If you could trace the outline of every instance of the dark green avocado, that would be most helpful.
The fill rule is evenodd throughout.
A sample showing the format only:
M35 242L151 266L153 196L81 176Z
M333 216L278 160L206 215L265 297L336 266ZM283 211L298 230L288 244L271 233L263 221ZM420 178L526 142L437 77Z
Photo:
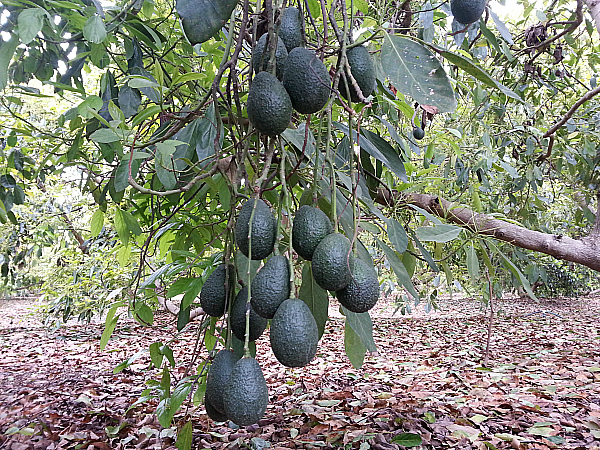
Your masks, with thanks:
M204 42L216 35L219 31L228 21L232 12L236 6L238 0L214 0L203 2L201 6L198 4L198 0L176 0L176 10L181 20L182 27L185 35L189 42L193 45Z
M290 5L285 10L281 18L279 32L279 36L283 41L288 52L297 47L303 47L304 45L303 32L302 34L303 26L303 18L299 9Z
M265 135L273 137L282 133L289 125L292 115L292 103L288 93L280 81L273 75L264 71L257 74L254 78L248 94L247 103L247 112L249 120L259 132Z
M253 310L260 316L268 319L272 319L279 305L290 296L290 280L288 258L282 255L277 255L271 257L266 263L258 272L252 282L251 287L251 302Z
M286 299L279 307L271 323L270 338L271 347L275 356L280 363L288 367L303 367L315 357L319 336L317 324L308 306L300 299Z
M336 296L342 305L349 310L356 313L362 313L368 311L375 305L379 298L380 290L377 274L374 267L360 259L354 258L352 266L352 278L349 284L344 288L336 292Z
M264 33L259 39L252 55L252 66L255 73L267 70L269 54L267 44L268 33ZM283 71L285 62L288 56L288 52L284 43L280 36L277 40L277 46L275 52L276 72L278 80L281 80L283 76Z
M213 405L208 401L207 401L205 397L205 407L207 415L214 421L217 422L224 422L228 420L227 416L223 413L222 413L215 409Z
M229 270L226 270L226 264L221 264L210 274L202 287L199 298L202 307L205 313L213 317L220 317L225 313L227 294L233 290L235 285L235 275L233 266L229 265Z
M209 403L219 413L223 414L225 411L223 400L224 388L229 378L234 366L238 359L231 350L223 349L218 352L213 361L209 370L206 383L205 404ZM215 417L213 420L217 420ZM208 405L207 412L208 414Z
M425 135L425 131L422 128L418 127L415 126L413 129L413 137L418 140L419 140L423 139Z
M293 222L292 235L292 244L295 251L303 258L307 260L312 260L314 250L324 237L333 232L333 227L329 218L323 211L311 206L303 205L297 211Z
M376 78L374 65L368 50L365 46L359 46L349 49L346 53L347 58L351 69L350 71L362 92L365 98L369 97L375 89L376 85ZM350 98L352 102L356 103L360 102L357 91L353 86L349 77L345 76L348 72L343 72L345 78L347 82L349 91L349 96L343 77L339 83L339 90L343 97L347 99Z
M452 14L456 21L466 25L475 22L481 18L486 6L487 0L451 0L450 5Z
M277 221L267 204L262 199L248 199L242 206L235 225L235 236L237 244L241 252L248 258L249 252L250 240L248 236L250 228L250 219L252 218L251 249L252 255L251 259L256 260L264 259L273 251L276 237L276 233ZM254 216L252 217L252 212L255 208Z
M331 291L337 291L347 286L351 280L351 273L350 266L352 257L351 252L351 243L344 235L337 233L333 233L326 236L319 244L314 251L312 262L313 276L316 283L324 289Z
M247 288L243 287L238 294L235 299L231 309L230 325L233 333L241 342L245 342L246 320ZM249 341L254 341L260 337L266 328L268 320L258 315L250 304L250 320Z
M302 47L295 47L288 55L284 70L283 84L290 97L293 108L297 111L304 114L314 113L322 109L328 101L330 90L331 82L329 74L324 64L317 56L315 52Z
M261 369L257 361L253 358L242 358L235 365L224 390L224 397L225 411L228 418L239 426L246 426L254 424L264 416L268 403L268 388Z

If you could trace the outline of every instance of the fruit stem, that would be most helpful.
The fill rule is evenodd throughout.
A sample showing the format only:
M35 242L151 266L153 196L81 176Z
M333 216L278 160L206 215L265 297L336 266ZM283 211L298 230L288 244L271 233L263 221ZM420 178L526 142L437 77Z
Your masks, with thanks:
M325 114L323 111L320 115L318 132L317 137L315 148L315 162L313 170L313 182L311 188L311 194L313 207L317 203L318 193L318 183L321 178L319 175L319 170L321 170L320 163L320 158L321 152L320 148L322 136L322 131L323 121Z
M249 344L250 321L251 299L251 274L252 252L252 226L258 201L255 197L253 208L250 216L248 234L248 256L246 277L247 289L246 312L245 310L246 318L244 348L244 357L250 357Z
M285 175L285 171L286 151L280 136L279 143L281 153L280 176L282 183L282 191L286 209L288 214L288 218L290 218L290 198ZM288 220L289 232L288 253L289 275L290 288L295 287L294 282L293 250L292 241L292 231L291 220Z

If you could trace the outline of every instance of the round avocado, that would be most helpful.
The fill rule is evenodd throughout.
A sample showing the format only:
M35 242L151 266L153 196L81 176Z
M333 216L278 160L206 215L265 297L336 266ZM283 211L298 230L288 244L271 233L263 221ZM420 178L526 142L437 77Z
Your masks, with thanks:
M259 39L252 55L252 66L255 73L267 70L269 54L267 44L268 33L264 33ZM277 77L280 81L283 76L283 68L288 55L288 52L284 43L280 36L277 40L277 46L275 52L275 60Z
M218 352L213 361L209 370L206 383L205 404L209 404L217 411L222 414L225 412L223 401L224 388L229 378L234 366L238 359L231 350L223 349ZM207 411L208 414L208 406Z
M334 231L329 217L322 211L312 206L304 205L298 209L294 218L292 230L292 244L295 251L303 258L307 260L312 260L314 251L323 238Z
M248 199L242 206L235 227L235 236L236 242L241 252L248 258L249 253L250 241L248 236L250 229L250 219L252 218L251 249L252 254L251 259L258 260L266 258L273 250L276 238L276 233L277 221L267 204L262 199ZM252 217L252 212L255 208L254 216Z
M243 287L239 292L234 301L231 308L230 326L233 333L241 342L245 342L246 321L247 287ZM260 337L266 328L268 322L266 318L259 316L250 305L250 318L249 341L254 341Z
M375 89L376 85L376 78L374 65L368 50L365 46L357 46L348 50L346 54L350 68L350 72L356 81L362 93L365 98L369 97ZM340 79L339 86L340 92L345 99L350 98L352 102L356 103L360 102L357 91L352 84L350 78L346 76L347 72L343 72L346 81ZM348 83L349 94L346 88L346 82Z
M279 305L290 296L290 280L288 258L282 255L277 255L271 257L266 263L258 272L252 282L251 287L251 305L255 312L262 317L272 319Z
M280 81L273 75L267 72L263 71L255 76L249 90L247 101L247 112L249 120L259 132L265 135L273 137L282 133L289 125L292 115L292 103L288 93Z
M350 266L352 257L351 252L351 244L347 237L339 233L333 233L328 235L319 243L314 252L312 262L313 276L317 284L324 289L331 291L337 291L347 286L351 280L351 275Z
M475 22L481 18L486 6L487 0L451 0L450 5L452 14L456 21L466 25Z
M303 367L315 357L319 336L317 324L309 308L304 301L297 299L287 299L278 308L272 321L270 331L270 341L273 352L278 361L286 367Z
M297 47L304 47L304 41L302 32L303 26L303 18L299 9L289 5L285 10L281 18L279 32L279 36L283 41L288 52Z
M309 114L314 113L322 109L328 101L330 90L331 82L329 74L324 64L317 56L315 52L302 47L296 47L289 54L285 64L283 80L284 86L290 97L293 108L297 111L303 114Z
M229 265L229 270L226 270L226 264L221 264L210 274L202 287L199 298L201 305L205 313L213 317L221 317L224 313L226 306L227 294L235 287L235 276L233 266Z
M418 127L415 126L413 129L413 137L418 140L419 140L423 139L425 135L425 131L422 128Z
M239 426L246 426L254 424L264 416L268 403L268 388L262 371L257 361L253 358L242 358L235 364L230 377L224 389L224 398L225 412L228 418Z
M352 266L352 278L349 284L344 288L336 292L336 296L342 305L349 310L356 313L362 313L368 311L375 305L379 298L380 289L377 274L374 267L360 259L354 258Z

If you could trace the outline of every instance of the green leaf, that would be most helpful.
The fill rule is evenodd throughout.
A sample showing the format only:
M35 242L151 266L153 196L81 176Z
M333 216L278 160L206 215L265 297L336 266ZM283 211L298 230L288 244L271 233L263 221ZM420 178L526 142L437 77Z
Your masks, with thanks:
M188 308L194 301L198 296L202 288L203 282L202 278L198 277L193 280L190 284L184 296L181 304L181 308Z
M383 249L387 259L394 272L398 278L399 283L404 286L414 298L419 298L419 295L415 288L407 271L405 267L397 253L379 239L375 237L375 239L380 247Z
M513 45L514 43L510 32L502 20L490 9L488 10L499 32L502 37L508 44Z
M372 321L368 312L360 313L355 313L348 310L342 306L341 308L342 312L346 317L346 322L355 332L367 350L373 352L377 351L377 348L373 338L373 326Z
M131 231L134 235L138 236L142 234L142 231L137 221L133 216L133 215L128 212L124 210L120 210L124 221L129 231Z
M431 241L441 243L445 243L457 238L462 230L462 228L452 225L444 224L440 224L433 227L428 226L420 227L416 230L416 236L420 241L429 242Z
M440 112L453 112L457 104L451 84L442 66L436 57L425 47L419 43L397 35L391 35L386 33L381 50L381 60L383 71L397 89L404 94L410 96L418 103L437 107Z
M140 107L142 98L140 93L138 90L134 89L127 85L125 85L120 88L118 95L119 106L125 118L129 118L137 114L138 108Z
M119 307L123 305L117 304L109 309L106 317L104 330L101 336L100 343L100 348L102 351L105 347L116 326L118 319L119 315L114 316L116 312Z
M167 298L171 298L181 294L187 291L192 283L197 279L194 277L188 277L186 278L182 278L175 281L169 288L166 295Z
M23 44L29 44L37 35L42 29L44 16L47 12L43 9L39 8L32 8L28 9L25 9L19 13L17 23L17 29L19 38Z
M88 19L83 28L83 35L85 39L93 43L98 44L104 41L107 35L107 33L104 22L100 16L96 14Z
M160 348L163 344L160 342L153 342L149 347L149 349L151 360L155 368L159 369L162 363L162 362L164 355L161 353Z
M0 40L0 91L7 87L8 83L8 68L12 59L16 49L19 44L19 39L12 33L9 40Z
M324 332L326 323L328 319L328 306L329 308L328 292L316 284L313 277L311 264L308 260L304 266L302 272L302 283L299 292L298 297L306 303L311 311L316 320L319 332L319 339L321 338Z
M477 282L479 278L479 271L480 269L476 251L472 244L466 248L466 262L469 275L473 283Z
M418 446L422 444L422 439L420 435L412 433L401 433L396 435L392 438L390 442L396 444L406 447L414 447Z
M537 297L535 295L532 290L529 282L527 278L509 258L496 247L493 243L489 242L488 244L491 250L495 252L500 255L503 260L504 264L521 282L522 286L530 297L532 299L537 301Z
M121 138L112 130L108 128L102 128L97 130L91 134L90 139L98 143L110 143L119 141Z
M174 189L177 184L177 179L175 175L174 169L173 162L170 155L165 155L161 152L157 152L155 158L155 167L156 173L160 181L167 190Z
M165 428L169 428L173 417L174 413L170 406L170 398L165 398L161 400L156 409L156 414L158 419L161 426Z
M346 354L351 363L353 367L357 369L361 367L363 363L366 352L366 348L357 334L350 325L346 323L344 331L344 345Z
M407 249L408 241L408 237L404 228L399 222L392 218L387 220L387 226L388 236L391 242L394 246L397 252L400 254L404 253Z
M141 123L149 118L154 116L162 111L162 107L159 105L153 105L140 111L131 122L131 127L135 127Z
M100 233L101 232L104 225L104 216L105 216L104 212L100 209L99 209L94 212L94 213L91 219L91 233L93 237L97 237Z
M135 313L136 311L136 317L141 324L147 326L151 326L153 323L153 318L154 318L152 309L144 303L139 300L136 304Z
M115 217L114 221L116 230L119 237L125 246L128 245L130 233L126 223L123 217L122 211L119 207L115 211Z
M193 434L192 423L191 421L188 421L182 428L179 432L177 438L175 445L178 450L191 450Z

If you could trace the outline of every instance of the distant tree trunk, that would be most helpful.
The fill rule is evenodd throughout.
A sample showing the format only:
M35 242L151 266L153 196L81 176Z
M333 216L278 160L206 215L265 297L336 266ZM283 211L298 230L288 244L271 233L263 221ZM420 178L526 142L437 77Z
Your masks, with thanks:
M600 0L584 0L584 2L588 7L590 11L590 13L595 22L597 30L600 34Z

